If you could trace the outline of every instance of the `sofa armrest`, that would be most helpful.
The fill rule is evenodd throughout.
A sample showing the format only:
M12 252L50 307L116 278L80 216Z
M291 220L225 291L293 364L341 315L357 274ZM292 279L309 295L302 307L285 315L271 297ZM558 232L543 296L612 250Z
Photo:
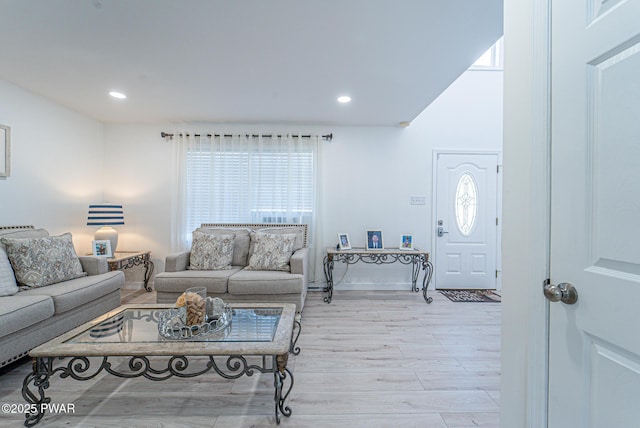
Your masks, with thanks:
M109 271L108 266L107 260L105 257L89 256L79 256L79 259L82 266L83 271L87 273L90 276L97 275L105 273Z
M298 250L291 256L290 261L291 273L295 274L299 274L306 275L308 265L309 253L309 248L304 247Z
M189 265L190 255L190 251L187 251L179 253L173 254L167 256L165 262L165 272L172 272L185 271Z

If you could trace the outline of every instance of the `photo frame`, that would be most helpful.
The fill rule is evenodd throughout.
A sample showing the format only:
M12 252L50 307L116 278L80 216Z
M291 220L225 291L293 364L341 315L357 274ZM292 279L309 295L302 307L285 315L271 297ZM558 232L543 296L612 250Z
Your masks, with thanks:
M351 249L351 246L349 237L347 233L339 233L338 236L338 246L340 250L347 250Z
M113 257L112 251L111 244L110 240L93 240L92 245L93 255L100 257Z
M0 125L0 177L10 177L10 126Z
M382 230L378 229L372 229L366 231L366 250L379 250L384 249L383 234Z
M413 240L413 235L411 234L402 234L400 238L400 242L399 247L402 250L412 250L414 249Z

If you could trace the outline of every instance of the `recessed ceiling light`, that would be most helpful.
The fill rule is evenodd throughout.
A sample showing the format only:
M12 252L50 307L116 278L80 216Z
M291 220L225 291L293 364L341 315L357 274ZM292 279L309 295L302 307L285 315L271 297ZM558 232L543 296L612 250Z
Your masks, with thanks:
M351 101L351 97L346 95L345 95L337 97L337 101L340 103L349 103Z
M111 96L118 99L125 99L127 98L126 95L120 92L114 91L110 91L109 94Z

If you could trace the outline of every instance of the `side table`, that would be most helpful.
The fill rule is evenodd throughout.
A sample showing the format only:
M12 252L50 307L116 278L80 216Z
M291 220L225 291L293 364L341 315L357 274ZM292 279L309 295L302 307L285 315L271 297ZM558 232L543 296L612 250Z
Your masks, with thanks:
M113 257L107 259L109 271L128 269L136 266L143 265L145 269L143 286L147 292L153 291L148 284L154 270L154 265L150 258L150 251L117 251Z

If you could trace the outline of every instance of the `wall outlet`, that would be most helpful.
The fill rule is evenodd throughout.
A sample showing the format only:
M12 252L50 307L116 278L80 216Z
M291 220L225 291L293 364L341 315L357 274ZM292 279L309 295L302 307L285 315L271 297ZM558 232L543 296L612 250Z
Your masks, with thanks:
M410 204L413 205L425 205L426 203L426 197L424 196L410 196Z

